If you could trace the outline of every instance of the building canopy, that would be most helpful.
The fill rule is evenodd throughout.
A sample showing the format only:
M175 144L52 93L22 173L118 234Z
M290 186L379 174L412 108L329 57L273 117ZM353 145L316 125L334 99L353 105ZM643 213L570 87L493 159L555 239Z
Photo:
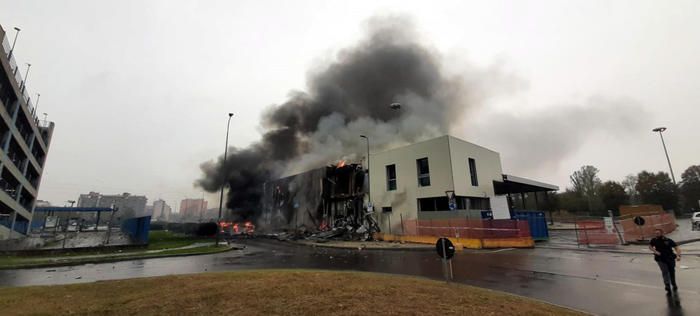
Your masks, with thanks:
M558 186L511 175L503 174L503 181L493 181L495 194L499 195L523 193L536 192L542 192L555 191L560 190Z

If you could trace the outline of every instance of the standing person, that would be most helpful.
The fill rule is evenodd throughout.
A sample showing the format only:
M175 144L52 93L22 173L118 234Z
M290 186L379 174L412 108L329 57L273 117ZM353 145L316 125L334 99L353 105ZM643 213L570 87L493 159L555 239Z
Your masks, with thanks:
M650 241L649 248L654 254L654 258L660 268L665 286L665 290L670 293L671 289L670 286L672 286L675 293L678 289L675 277L675 261L680 261L681 257L681 251L675 242L671 239L664 236L664 232L660 229L655 230L656 237Z

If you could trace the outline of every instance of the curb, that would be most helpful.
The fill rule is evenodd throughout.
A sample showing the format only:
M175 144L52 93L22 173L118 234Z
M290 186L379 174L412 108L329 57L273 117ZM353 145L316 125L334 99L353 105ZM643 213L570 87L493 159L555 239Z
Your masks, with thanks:
M380 250L399 251L403 250L416 251L434 251L433 247L404 247L398 248L394 247L390 248L383 248L363 247L362 249L358 249L358 247L347 246L327 244L321 243L308 242L290 241L285 241L287 242L304 246L312 247L327 248L339 249L356 250Z
M647 255L651 255L651 252L628 251L611 249L602 249L580 248L557 247L555 246L537 246L536 248L550 249L563 250L575 251L594 252L602 252L615 253L626 254ZM683 252L683 255L694 256L700 256L700 253L691 253Z
M89 264L110 263L123 261L147 259L167 258L176 257L182 257L215 254L226 252L233 250L240 250L245 249L245 246L238 246L236 247L231 247L214 252L202 253L190 253L166 255L161 256L157 255L137 256L133 257L125 256L122 258L103 258L105 259L96 258L82 261L66 262L49 262L32 265L0 267L0 271L3 270L28 269L42 268L53 267L74 266Z

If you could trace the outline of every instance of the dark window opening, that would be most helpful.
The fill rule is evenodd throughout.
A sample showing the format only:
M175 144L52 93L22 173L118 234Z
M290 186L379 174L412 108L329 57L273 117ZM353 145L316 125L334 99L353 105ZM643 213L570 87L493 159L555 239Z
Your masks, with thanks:
M387 165L386 168L387 189L387 191L392 191L397 189L396 168L394 164L390 165Z
M430 186L430 176L428 158L422 158L416 160L417 171L418 179L418 186L421 187Z
M418 203L419 211L425 212L428 211L450 211L449 206L449 201L447 197L437 197L433 198L419 198Z
M19 233L25 235L26 235L29 227L29 220L18 214L17 213L14 226L14 230Z
M392 207L382 207L382 212L385 213L391 213L392 211Z
M17 193L19 189L19 182L7 169L3 169L2 173L0 177L0 190L2 190L12 198L15 199L17 198Z
M469 169L471 180L471 185L474 186L478 186L478 182L476 166L475 160L472 158L468 158Z

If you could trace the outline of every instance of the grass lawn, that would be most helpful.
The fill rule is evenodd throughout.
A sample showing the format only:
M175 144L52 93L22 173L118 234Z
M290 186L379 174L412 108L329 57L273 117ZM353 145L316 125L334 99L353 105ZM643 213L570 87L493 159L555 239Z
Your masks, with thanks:
M31 267L34 266L44 266L50 264L56 265L77 263L106 261L118 259L126 259L161 257L165 256L189 254L203 254L221 251L225 248L213 246L214 241L210 238L195 237L164 231L151 231L149 238L149 245L145 248L139 248L119 250L114 249L89 251L69 252L44 256L0 256L0 269ZM206 245L184 249L176 249L198 243L205 243L210 241L212 245ZM146 252L153 250L163 250L158 252L152 253Z
M211 315L439 315L581 315L578 312L512 295L473 287L417 278L354 272L334 272L307 270L260 270L254 271L196 274L100 282L84 284L11 288L0 288L0 310L6 315L49 314L76 314L91 315L100 314L189 315L196 314Z

